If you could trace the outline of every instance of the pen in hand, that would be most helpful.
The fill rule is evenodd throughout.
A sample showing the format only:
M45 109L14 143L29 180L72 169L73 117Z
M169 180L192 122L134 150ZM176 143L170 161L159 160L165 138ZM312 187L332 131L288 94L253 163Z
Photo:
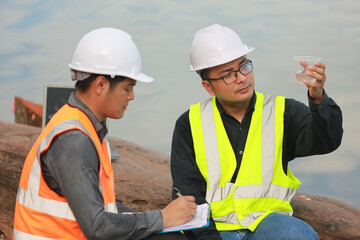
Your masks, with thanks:
M178 197L182 197L183 196L178 188L174 187L173 188L174 191Z

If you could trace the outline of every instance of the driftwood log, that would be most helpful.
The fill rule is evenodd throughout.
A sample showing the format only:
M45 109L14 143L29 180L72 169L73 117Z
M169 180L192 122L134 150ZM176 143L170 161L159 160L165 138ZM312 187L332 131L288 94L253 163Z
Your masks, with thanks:
M112 164L115 173L116 199L121 202L134 209L140 211L144 211L154 209L160 209L167 205L171 200L171 189L172 183L169 168L169 156L120 139L109 137L110 143L120 156L120 158ZM5 239L11 239L12 235L13 219L15 200L20 176L24 160L31 147L41 130L40 128L17 124L8 123L0 121L0 236L0 240ZM307 222L319 233L320 239L332 240L333 239L360 239L360 210L354 207L339 201L326 197L309 195L298 193L294 198L292 202L295 216Z

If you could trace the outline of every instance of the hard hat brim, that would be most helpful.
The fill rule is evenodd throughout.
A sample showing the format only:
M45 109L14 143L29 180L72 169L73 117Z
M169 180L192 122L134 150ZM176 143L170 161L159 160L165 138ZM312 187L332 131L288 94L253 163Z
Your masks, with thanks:
M136 76L124 76L132 79L133 79L137 81L143 82L145 83L149 83L154 81L154 78L151 77L143 73L140 74Z
M247 54L251 52L256 48L253 47L247 47L247 50L241 54L233 57L218 61L216 63L210 64L203 66L198 66L194 67L193 65L190 65L190 67L189 71L192 72L196 71L210 68L224 64L232 61L236 59L246 55Z
M135 74L131 74L123 72L117 72L114 74L107 71L102 71L100 70L95 72L91 69L80 68L77 66L71 63L67 66L72 70L73 70L86 73L102 75L110 76L112 77L117 76L121 76L133 79L134 80L146 83L149 83L155 80L151 77L143 73Z

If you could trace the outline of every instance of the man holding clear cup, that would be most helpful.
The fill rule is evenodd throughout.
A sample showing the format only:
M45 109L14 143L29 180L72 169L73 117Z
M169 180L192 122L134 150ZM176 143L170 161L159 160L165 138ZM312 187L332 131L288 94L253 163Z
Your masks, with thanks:
M324 91L325 76L325 64L318 62L313 66L304 63L306 75L317 80L314 82L304 81L308 89L309 107L298 101L280 96L269 96L255 91L254 83L253 62L247 56L254 48L247 47L235 32L229 28L214 24L199 31L195 34L190 50L190 70L198 73L202 80L202 85L213 98L191 106L189 110L179 117L174 130L171 155L171 170L174 186L184 194L194 196L197 204L208 202L211 207L211 219L209 227L185 232L187 239L290 239L318 239L316 232L306 223L292 216L291 200L301 183L290 171L288 164L294 158L329 153L339 147L342 137L342 114L340 108Z
M296 80L301 83L307 83L303 81L305 80L312 83L316 81L316 79L311 77L312 76L308 76L306 72L307 70L307 66L312 65L310 66L315 66L316 63L321 61L321 58L319 57L307 56L296 56L294 57L295 63L295 68L296 76ZM309 73L311 73L311 70L309 70Z

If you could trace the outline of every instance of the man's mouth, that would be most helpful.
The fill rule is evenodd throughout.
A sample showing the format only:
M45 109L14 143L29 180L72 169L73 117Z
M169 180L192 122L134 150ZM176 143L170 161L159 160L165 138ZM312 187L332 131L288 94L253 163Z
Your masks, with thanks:
M249 90L249 86L244 86L246 87L242 87L234 92L238 93L244 93L248 91Z

